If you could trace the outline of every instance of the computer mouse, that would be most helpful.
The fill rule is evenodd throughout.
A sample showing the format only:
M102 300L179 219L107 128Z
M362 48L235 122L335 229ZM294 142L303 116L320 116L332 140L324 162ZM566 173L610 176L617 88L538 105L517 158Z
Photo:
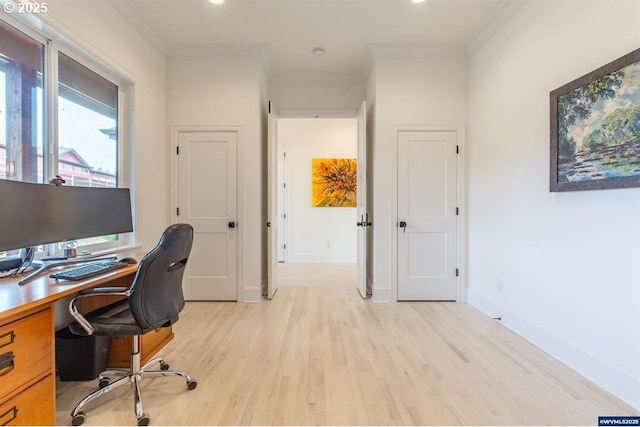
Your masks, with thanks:
M134 258L130 257L126 257L121 259L120 258L119 262L123 262L129 264L137 264L137 260Z

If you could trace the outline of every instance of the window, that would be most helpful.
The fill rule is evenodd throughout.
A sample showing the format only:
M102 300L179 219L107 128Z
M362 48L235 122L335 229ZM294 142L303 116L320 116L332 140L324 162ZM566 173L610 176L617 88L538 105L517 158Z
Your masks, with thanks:
M44 45L1 22L0 24L0 178L14 180L33 182L43 182L43 160L44 156L43 129L44 118L43 107Z
M106 184L98 186L117 187L118 177L117 163L118 143L117 125L118 119L118 87L106 79L62 53L58 54L58 130L59 160L67 162L71 169L58 167L58 172L70 185L93 186L95 181L108 179Z
M0 20L0 179L6 179L44 183L58 174L66 181L65 185L96 187L119 187L119 86L96 67L84 64L82 59L56 43L27 28L23 32ZM121 244L120 236L113 235L80 240L79 245L92 250ZM57 86L49 87L50 75L58 76ZM53 245L48 252L61 248Z
M58 149L59 163L58 174L66 180L67 185L97 187L117 187L118 179L118 136L117 132L118 116L118 86L62 53L58 53ZM78 246L84 246L116 241L118 236L111 235L78 240ZM64 168L59 167L62 161L67 162Z

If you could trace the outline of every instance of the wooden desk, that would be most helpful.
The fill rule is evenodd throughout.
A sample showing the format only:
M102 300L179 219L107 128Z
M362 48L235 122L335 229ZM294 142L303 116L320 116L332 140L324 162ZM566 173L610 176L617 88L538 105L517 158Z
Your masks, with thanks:
M137 270L137 265L131 265L102 275L75 282L61 281L57 282L46 275L21 286L17 284L21 277L0 279L0 366L4 366L0 371L0 425L55 425L55 302L86 289L103 286L118 286L129 287ZM143 361L147 360L174 337L171 328L162 328L155 333L145 334L141 342ZM129 367L131 339L114 339L110 355L109 367ZM133 256L140 260L144 254L127 254L121 256ZM11 363L2 364L3 356L5 361L12 359Z

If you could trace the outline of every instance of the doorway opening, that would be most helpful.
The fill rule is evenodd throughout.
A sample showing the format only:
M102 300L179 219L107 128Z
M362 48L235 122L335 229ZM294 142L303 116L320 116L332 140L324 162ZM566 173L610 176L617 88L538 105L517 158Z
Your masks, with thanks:
M342 183L338 183L332 194L335 198L328 200L313 193L314 169L317 181L322 168L329 173L328 180L343 178L349 180L343 175L349 173L349 163L355 166L358 155L358 118L277 118L277 145L278 159L277 163L278 251L278 286L357 286L358 238L356 198L355 191Z

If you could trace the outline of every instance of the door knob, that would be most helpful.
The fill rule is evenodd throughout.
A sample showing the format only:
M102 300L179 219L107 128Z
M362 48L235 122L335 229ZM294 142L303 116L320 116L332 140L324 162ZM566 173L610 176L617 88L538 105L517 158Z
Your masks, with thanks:
M228 228L234 228L236 227L236 223L234 222L229 222L228 224Z

